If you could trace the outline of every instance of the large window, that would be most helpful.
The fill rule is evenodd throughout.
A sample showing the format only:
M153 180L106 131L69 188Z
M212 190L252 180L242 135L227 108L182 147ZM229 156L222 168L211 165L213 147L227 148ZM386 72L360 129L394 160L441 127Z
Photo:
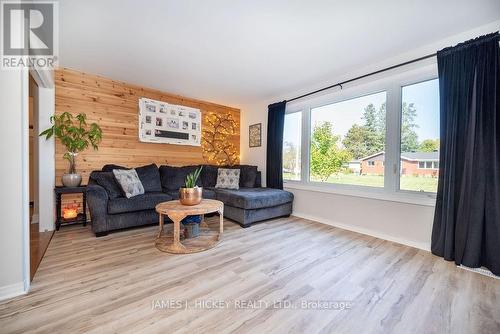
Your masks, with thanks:
M438 80L434 79L402 87L401 126L401 145L400 168L400 189L404 190L428 192L436 192L437 188L439 168L439 93Z
M416 69L401 72L369 82L353 83L334 92L287 104L284 135L283 172L286 187L326 192L428 205L434 205L439 172L439 91L436 76L437 68L435 64Z
M384 160L386 109L386 92L382 92L368 95L311 109L310 170L310 181L321 182L378 187L384 187Z
M285 117L284 131L283 148L283 178L286 180L301 180L301 136L302 120L301 122L302 113L296 112L297 113L286 114Z

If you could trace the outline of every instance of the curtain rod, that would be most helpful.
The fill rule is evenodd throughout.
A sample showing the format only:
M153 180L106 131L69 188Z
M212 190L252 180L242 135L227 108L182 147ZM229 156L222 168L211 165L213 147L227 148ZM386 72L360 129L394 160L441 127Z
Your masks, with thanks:
M339 86L342 88L342 85L365 78L371 76L384 72L400 67L408 65L417 62L430 58L435 57L438 53L434 53L428 55L417 58L395 65L385 68L363 75L344 81L322 88L287 100L287 102L291 102L311 95Z

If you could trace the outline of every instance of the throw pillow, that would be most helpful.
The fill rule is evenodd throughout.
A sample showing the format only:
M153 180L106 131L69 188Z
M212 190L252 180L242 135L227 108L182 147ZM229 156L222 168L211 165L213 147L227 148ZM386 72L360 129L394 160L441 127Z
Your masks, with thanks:
M105 172L95 171L91 173L90 178L95 181L95 182L106 190L110 199L114 199L123 196L123 193L112 172Z
M240 171L239 169L233 169L219 168L218 170L217 183L215 187L215 188L234 189L239 189L239 185Z
M144 194L144 188L139 178L135 169L128 170L124 170L114 169L113 173L117 181L120 185L126 197L129 198L142 194Z
M187 175L195 171L200 166L190 166L178 167L162 165L159 169L161 180L161 185L164 191L178 191L178 189L185 186L185 182ZM202 186L201 182L201 178L198 178L196 185Z
M138 176L143 186L146 193L151 192L161 192L162 190L159 170L156 164L152 164L135 168Z

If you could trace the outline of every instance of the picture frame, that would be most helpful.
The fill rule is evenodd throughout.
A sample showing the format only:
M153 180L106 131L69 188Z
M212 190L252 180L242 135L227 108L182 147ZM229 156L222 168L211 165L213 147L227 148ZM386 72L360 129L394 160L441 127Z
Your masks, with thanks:
M174 144L179 145L201 146L202 122L202 115L200 109L193 108L186 106L170 104L163 101L158 101L147 98L139 98L139 141L143 142L152 143Z
M250 148L255 147L261 147L262 131L262 124L260 123L256 123L258 124L253 124L249 126L249 146Z

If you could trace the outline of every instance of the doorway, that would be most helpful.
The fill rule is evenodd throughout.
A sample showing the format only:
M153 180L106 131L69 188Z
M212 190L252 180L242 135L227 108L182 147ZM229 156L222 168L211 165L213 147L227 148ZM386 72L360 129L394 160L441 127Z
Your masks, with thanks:
M40 131L39 126L39 88L36 82L30 74L29 79L29 106L28 110L29 116L29 152L28 156L29 204L29 220L30 242L30 281L32 281L45 252L55 231L47 231L40 226L39 193L39 177L40 173L39 162L39 135Z

